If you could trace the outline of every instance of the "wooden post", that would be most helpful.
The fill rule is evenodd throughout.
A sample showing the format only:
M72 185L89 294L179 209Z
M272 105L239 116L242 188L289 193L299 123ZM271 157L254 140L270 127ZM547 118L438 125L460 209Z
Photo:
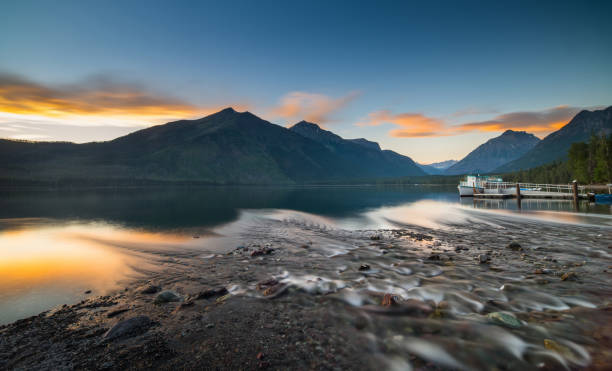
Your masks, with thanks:
M579 198L578 191L578 184L576 180L575 179L572 183L573 197L574 202L577 204L578 202L578 196Z
M521 196L520 187L520 183L517 183L516 186L516 195L518 208L520 211L521 207Z

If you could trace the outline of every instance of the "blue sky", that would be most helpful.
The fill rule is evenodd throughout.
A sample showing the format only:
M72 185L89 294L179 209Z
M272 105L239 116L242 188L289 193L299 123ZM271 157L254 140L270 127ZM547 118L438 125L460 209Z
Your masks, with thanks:
M283 126L306 117L345 137L365 137L424 163L462 157L479 144L509 128L531 131L542 138L579 110L612 105L612 2L478 1L378 2L200 1L19 1L2 1L0 11L0 137L52 140L105 140L148 125L186 117L191 119L229 105L246 109Z

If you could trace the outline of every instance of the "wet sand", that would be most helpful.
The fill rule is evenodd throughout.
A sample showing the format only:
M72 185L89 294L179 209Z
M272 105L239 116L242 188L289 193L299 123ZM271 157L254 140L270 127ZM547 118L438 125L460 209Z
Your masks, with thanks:
M0 369L125 369L144 368L177 369L522 369L608 369L612 368L612 232L608 227L566 224L518 218L492 213L473 213L463 221L437 228L429 228L387 220L393 228L369 230L340 229L313 218L281 213L277 216L256 218L236 232L231 241L241 241L222 253L156 251L161 269L147 272L113 295L91 298L0 327Z

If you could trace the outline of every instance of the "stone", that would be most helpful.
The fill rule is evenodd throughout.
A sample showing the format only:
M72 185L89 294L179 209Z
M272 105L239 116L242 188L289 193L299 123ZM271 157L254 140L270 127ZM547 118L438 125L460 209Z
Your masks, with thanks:
M92 292L92 290L88 290L83 293L85 294L91 294Z
M274 249L267 247L263 247L265 248L262 248L252 251L251 254L252 257L258 256L267 255L271 254L274 250Z
M516 251L522 251L523 249L521 245L517 242L516 241L512 241L505 247L508 249L510 249Z
M521 322L513 315L508 313L500 312L493 312L486 315L492 322L512 328L518 328L522 326Z
M564 273L561 277L561 280L564 281L574 281L578 279L577 274L574 272L572 271Z
M156 304L161 304L169 302L173 302L180 301L181 299L182 298L175 293L171 291L164 291L160 293L159 293L155 299L154 302Z
M490 258L489 255L485 254L480 254L478 257L480 264L484 264L488 262L489 262Z
M284 292L286 285L282 284L278 284L273 286L269 287L263 291L263 295L266 296L277 296Z
M360 264L359 271L365 271L370 270L370 266L366 264L362 264L361 266Z
M143 294L153 294L159 292L161 289L161 287L153 285L148 285L148 286L144 288L141 292Z
M398 299L395 295L387 293L384 296L381 303L382 306L389 307L393 306L398 305Z
M123 320L117 323L103 335L103 340L108 341L121 338L125 338L139 335L147 332L150 327L154 324L147 316L142 315Z

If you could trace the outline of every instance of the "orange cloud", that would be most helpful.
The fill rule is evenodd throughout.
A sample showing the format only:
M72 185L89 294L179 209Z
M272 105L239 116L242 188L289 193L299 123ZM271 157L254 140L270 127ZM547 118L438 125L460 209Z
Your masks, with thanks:
M365 125L376 126L386 123L394 124L400 128L389 131L389 135L393 137L425 137L458 135L473 131L490 132L501 132L507 130L521 130L537 134L544 135L557 130L569 122L582 108L566 106L560 106L540 111L524 111L514 112L498 115L489 120L470 122L457 125L450 125L444 118L432 118L419 113L407 113L393 114L387 110L376 111L369 114L367 119L355 125L361 126ZM463 110L460 115L456 113L449 116L451 118L464 115Z
M390 131L390 135L394 137L419 137L440 136L444 130L445 126L443 121L425 116L419 113L407 113L393 114L387 110L381 110L369 114L365 122L358 123L358 125L378 126L385 123L390 123L398 126L401 128Z
M136 84L121 83L107 77L100 77L87 80L75 85L57 86L48 86L30 81L15 75L0 74L0 111L11 114L32 115L47 117L86 116L120 117L161 118L179 118L194 117L215 112L222 107L199 107L178 99L156 94Z
M301 120L305 120L320 123L326 123L332 121L333 114L347 105L360 94L357 92L352 92L345 96L338 98L334 98L321 94L296 91L287 94L281 98L279 105L271 110L271 115L296 121Z
M559 106L541 111L527 111L507 113L499 115L490 120L465 123L453 128L459 132L476 131L504 131L510 129L527 131L532 133L547 134L560 128L570 121L582 108L577 107L563 106Z

